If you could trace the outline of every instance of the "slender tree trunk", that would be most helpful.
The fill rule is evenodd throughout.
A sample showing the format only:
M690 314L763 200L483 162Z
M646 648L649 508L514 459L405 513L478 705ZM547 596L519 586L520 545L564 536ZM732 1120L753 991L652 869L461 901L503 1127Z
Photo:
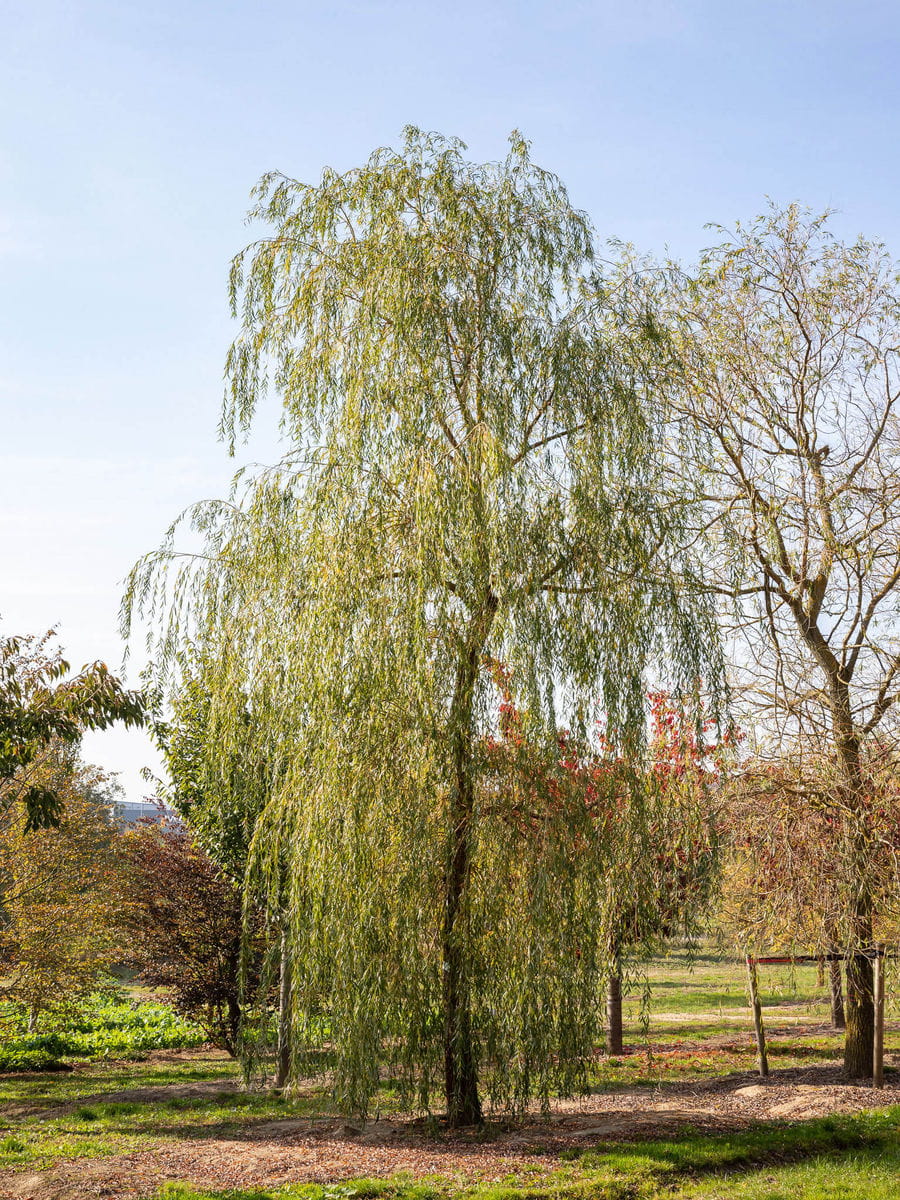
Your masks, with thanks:
M873 963L863 952L872 946L872 903L866 880L868 852L864 835L858 826L862 822L864 786L858 738L847 720L847 729L852 731L838 738L838 751L848 784L847 808L858 825L852 832L851 878L863 881L857 894L852 898L849 916L850 946L854 952L846 964L844 1072L849 1079L867 1079L872 1077L874 1066L874 1049L873 1045L875 1018Z
M850 902L848 929L850 946L855 952L846 964L844 1072L849 1079L870 1079L873 1073L874 999L872 962L861 951L868 949L872 942L871 897L864 884ZM845 785L844 807L855 821L861 822L865 789L858 732L854 726L848 681L838 672L830 676L829 683L835 746ZM862 833L858 827L852 830L852 847L849 877L864 879L867 866L867 851Z
M825 966L825 962L824 958L820 956L817 960L817 987L823 987L825 982L825 975L824 970Z
M275 1088L283 1088L286 1084L289 1076L290 1060L290 1014L291 968L286 930L282 933L281 944L277 1038L276 1069Z
M843 995L841 961L835 958L829 962L829 974L831 1009L831 1022L833 1027L839 1029L845 1029L845 1019Z
M224 1031L224 1041L225 1049L236 1059L239 1055L239 1044L241 1021L242 1014L239 1002L234 996L230 996L227 1001L227 1010L224 1022L226 1027Z
M465 651L458 666L450 712L450 737L453 775L450 802L450 821L448 859L445 882L443 937L443 983L445 1092L449 1127L480 1124L483 1118L478 1091L477 1066L472 1025L467 945L467 889L471 868L471 842L475 795L472 768L472 730L474 694L484 646L498 607L497 598L486 588L484 604L471 623Z
M846 963L846 1013L844 1057L844 1071L849 1079L871 1078L873 1071L874 1008L873 967L871 960L864 953L855 953Z
M861 821L865 789L862 766L859 733L855 725L850 693L851 677L835 656L816 621L827 578L820 579L817 603L810 597L810 610L797 597L787 598L802 635L825 675L831 714L833 745L843 780L842 806L854 820ZM860 952L847 961L845 1018L844 1073L851 1079L870 1078L873 1071L874 1002L872 963ZM846 943L858 951L870 948L872 943L872 911L871 894L864 886L850 901ZM861 831L853 830L853 850L848 873L850 877L863 877L866 866L866 849ZM825 508L826 528L830 528L830 514Z
M607 1052L611 1055L619 1055L623 1053L622 981L620 967L617 965L609 977L607 985Z

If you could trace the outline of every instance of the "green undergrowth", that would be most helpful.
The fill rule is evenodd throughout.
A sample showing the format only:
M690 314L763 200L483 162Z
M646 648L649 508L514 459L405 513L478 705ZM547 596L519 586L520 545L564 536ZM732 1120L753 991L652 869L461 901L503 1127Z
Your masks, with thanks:
M85 1000L76 1012L45 1017L45 1026L32 1033L27 1029L27 1014L21 1006L8 1002L0 1005L0 1073L59 1069L72 1061L114 1059L138 1059L153 1050L194 1047L203 1043L204 1035L196 1025L185 1020L164 1004L128 1000L124 992L98 993Z

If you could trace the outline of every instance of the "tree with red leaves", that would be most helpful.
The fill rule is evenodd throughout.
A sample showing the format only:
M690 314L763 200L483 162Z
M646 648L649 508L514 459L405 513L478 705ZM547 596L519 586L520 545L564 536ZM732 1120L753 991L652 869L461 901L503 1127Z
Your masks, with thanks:
M244 939L241 889L224 875L203 850L194 843L187 829L145 823L124 835L128 866L121 920L126 930L128 951L140 969L141 978L151 986L166 989L168 1003L202 1027L211 1041L235 1056L238 1050L242 1016L240 984ZM259 947L249 938L249 986L258 985Z
M565 818L566 813L587 812L619 869L606 872L605 927L602 932L612 966L607 998L609 1053L622 1052L621 965L625 952L639 946L646 949L678 933L694 933L712 897L718 861L713 805L723 758L733 735L713 739L717 723L701 714L698 720L664 691L648 693L651 733L644 758L637 762L615 752L603 732L597 730L591 744L561 730L549 747L531 734L528 717L514 702L511 673L502 663L487 663L499 694L498 735L485 740L484 752L492 768L488 777L493 780L491 803L505 810L507 821L522 838L540 839L546 820ZM622 872L627 872L629 888L621 887Z

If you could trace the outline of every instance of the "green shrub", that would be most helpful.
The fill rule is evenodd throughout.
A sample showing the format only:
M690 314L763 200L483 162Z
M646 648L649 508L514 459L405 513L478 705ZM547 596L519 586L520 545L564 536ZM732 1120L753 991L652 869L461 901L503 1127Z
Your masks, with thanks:
M23 1072L35 1072L65 1069L65 1064L51 1052L43 1049L34 1049L27 1046L14 1044L0 1047L0 1073Z

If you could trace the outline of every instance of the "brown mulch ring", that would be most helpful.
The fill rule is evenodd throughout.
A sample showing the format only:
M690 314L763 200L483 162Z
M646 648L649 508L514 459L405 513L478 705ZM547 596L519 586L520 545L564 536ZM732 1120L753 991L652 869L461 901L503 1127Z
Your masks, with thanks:
M838 1065L775 1071L765 1082L749 1072L698 1083L627 1089L555 1104L549 1115L535 1114L519 1122L493 1122L485 1129L435 1135L433 1124L420 1120L380 1120L364 1124L333 1119L260 1121L229 1137L163 1142L155 1149L97 1159L69 1160L42 1172L4 1172L0 1177L0 1197L22 1200L86 1200L98 1197L136 1198L151 1195L170 1179L216 1189L277 1185L289 1182L322 1182L397 1174L498 1182L522 1172L533 1182L559 1167L563 1150L602 1147L603 1143L671 1136L686 1126L712 1133L739 1129L765 1119L797 1120L900 1103L900 1072L880 1091L843 1083ZM135 1089L130 1098L156 1099L161 1089ZM222 1081L209 1085L225 1091Z

